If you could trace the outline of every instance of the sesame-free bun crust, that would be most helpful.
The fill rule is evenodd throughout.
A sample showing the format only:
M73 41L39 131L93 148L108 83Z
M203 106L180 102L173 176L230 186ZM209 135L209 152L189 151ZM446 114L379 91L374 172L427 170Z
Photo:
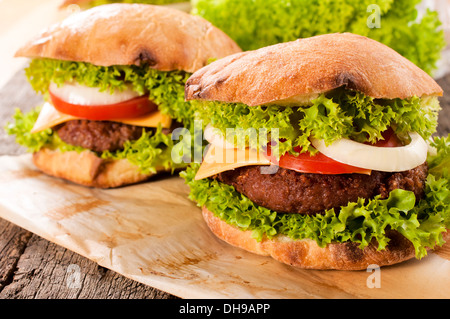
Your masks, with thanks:
M350 242L329 244L323 248L319 247L315 241L310 239L302 240L293 240L285 236L278 236L272 239L266 238L259 242L253 238L251 231L243 231L226 223L217 217L204 206L202 210L203 217L207 225L214 235L229 244L259 255L271 257L278 261L295 267L307 269L318 269L323 270L327 269L344 270L360 270L367 269L369 265L386 266L396 264L411 259L415 257L415 252L412 243L399 233L395 231L388 231L387 236L391 239L385 250L377 251L377 246L375 241L363 249L359 248L357 243ZM448 230L445 234L444 239L450 239Z
M64 20L46 29L17 51L16 56L35 58L48 58L81 62L86 62L100 66L123 65L141 65L146 62L152 68L163 71L182 70L192 73L208 63L208 59L217 59L241 51L237 44L223 32L204 19L176 9L160 6L141 4L131 4L118 3L99 6L85 11L74 13Z
M404 99L416 96L440 96L443 92L439 85L424 71L389 47L369 38L349 33L336 33L311 37L274 45L256 50L234 54L214 62L194 73L187 82L185 96L187 100L211 100L232 103L242 103L253 106L275 103L283 105L296 104L304 104L321 94L340 87L361 92L373 98L393 99L397 98Z
M137 166L133 165L127 159L115 160L105 160L98 157L92 152L87 150L79 153L75 151L63 152L44 148L33 154L33 164L43 172L49 175L67 180L84 186L100 188L113 188L133 184L147 180L155 174L142 174ZM165 171L164 168L157 168L157 173Z

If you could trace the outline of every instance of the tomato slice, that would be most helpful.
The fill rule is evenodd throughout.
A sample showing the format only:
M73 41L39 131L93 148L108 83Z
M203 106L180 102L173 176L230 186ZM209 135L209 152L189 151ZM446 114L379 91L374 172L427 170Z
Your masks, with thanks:
M55 108L60 112L82 118L92 120L108 120L130 118L135 118L157 110L157 105L149 100L148 96L144 96L138 97L119 103L107 105L78 105L69 103L61 99L49 91L50 97Z
M305 173L328 174L332 175L335 174L347 174L351 173L370 174L372 170L356 167L338 162L330 158L319 152L312 156L309 152L304 153L300 153L301 149L300 147L295 147L294 151L300 154L297 156L287 153L280 157L278 163L275 158L271 156L271 151L269 146L267 149L267 154L271 162L281 167ZM396 135L395 135L393 130L390 128L382 133L383 139L372 145L378 147L399 147L404 145Z
M379 141L378 142L374 144L370 144L370 145L378 147L400 147L405 145L400 141L400 140L394 133L393 129L389 127L389 129L383 132L382 135L384 139Z
M304 173L327 174L331 175L338 174L348 174L353 173L370 174L372 170L352 166L338 162L330 158L319 152L312 156L309 152L299 154L297 156L287 153L281 156L278 162L276 160L271 154L270 148L267 148L267 154L271 162L283 168L289 169ZM300 152L301 148L297 147L293 149L296 152Z

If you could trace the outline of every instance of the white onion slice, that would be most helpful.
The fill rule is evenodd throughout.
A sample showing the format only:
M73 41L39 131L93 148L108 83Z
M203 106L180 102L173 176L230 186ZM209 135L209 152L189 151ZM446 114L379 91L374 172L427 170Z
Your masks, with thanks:
M360 143L347 139L340 139L327 146L324 141L313 138L311 140L312 145L320 152L328 157L345 164L367 169L388 172L396 172L410 170L422 164L426 161L428 148L427 143L419 134L415 133L409 133L411 141L408 145L399 147L378 147Z
M93 87L89 87L76 83L66 83L59 88L55 83L51 82L49 89L55 96L68 103L78 105L109 105L119 103L138 97L138 93L128 88L122 91L117 90L112 94L108 91L100 92L99 88Z
M218 131L219 130L215 128L209 124L208 124L204 131L204 135L206 140L211 144L219 148L226 149L233 149L235 148L234 144L231 143L227 141L226 140Z

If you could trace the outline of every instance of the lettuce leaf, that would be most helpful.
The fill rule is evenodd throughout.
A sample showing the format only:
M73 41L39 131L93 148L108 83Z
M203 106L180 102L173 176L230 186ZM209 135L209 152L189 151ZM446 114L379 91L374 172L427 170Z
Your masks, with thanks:
M272 238L278 235L285 235L295 240L312 239L316 241L319 246L323 247L330 243L339 243L349 241L357 243L362 250L374 239L378 242L378 250L385 249L390 240L386 235L386 230L391 229L398 231L413 243L415 250L416 258L423 258L427 253L427 249L444 244L442 233L450 228L450 182L448 171L450 166L441 164L450 162L450 150L449 137L445 138L436 137L431 141L437 149L437 155L430 155L429 160L430 173L426 181L425 197L417 202L413 192L398 189L392 191L387 199L382 199L378 196L370 200L360 199L356 202L352 202L338 210L332 209L326 210L323 215L282 214L257 205L245 196L238 192L231 186L212 179L195 180L195 176L200 164L196 163L190 165L181 175L190 189L189 198L197 203L199 207L205 206L217 216L229 224L244 230L252 230L254 239Z
M159 126L154 134L147 132L143 132L142 136L137 140L133 141L127 141L124 145L124 149L119 151L112 152L106 151L99 156L104 159L126 159L131 163L139 167L144 174L149 173L156 173L156 169L163 166L165 170L172 170L172 174L176 168L183 168L187 165L182 162L174 162L172 159L172 148L174 147L174 143L171 137L171 134L163 134L161 126Z
M444 34L437 13L428 10L421 19L417 21L418 13L416 7L422 0L380 0L375 2L371 0L344 0L340 1L330 0L194 0L192 13L200 16L208 20L221 29L237 42L243 50L251 50L274 44L317 35L338 32L350 32L369 37L385 44L398 52L430 74L436 69L436 64L445 45ZM380 27L368 28L368 22L372 21L371 15L375 12L368 5L377 4L381 10Z
M446 137L435 137L431 140L430 145L434 152L429 155L428 159L428 163L430 168L429 171L434 175L438 177L443 177L450 180L450 134Z
M157 168L163 167L167 170L173 170L186 167L187 163L180 159L173 161L171 154L172 150L175 146L170 134L162 134L162 127L158 127L154 133L144 131L141 137L137 140L124 142L124 149L112 152L105 151L96 155L104 159L127 159L133 164L139 167L141 172L145 174L152 173L156 173ZM40 109L36 108L24 114L20 109L17 109L13 117L14 121L7 124L6 129L7 134L11 135L15 135L16 142L26 148L27 152L36 152L45 147L63 152L72 151L82 152L86 149L68 144L61 140L57 133L51 129L47 129L43 131L35 133L30 132L39 114Z
M358 92L353 92L339 89L327 94L323 94L311 101L312 105L303 107L286 107L274 105L250 107L240 103L233 103L194 101L192 103L196 118L220 130L227 139L239 147L250 146L256 149L260 149L266 145L266 139L258 138L259 134L248 134L252 130L264 130L270 136L277 128L280 141L278 154L282 155L287 152L295 153L293 148L300 147L303 151L316 152L309 140L311 136L324 140L328 144L341 138L348 138L361 142L375 142L382 139L382 133L391 126L399 137L408 140L408 132L417 132L426 140L436 131L438 114L440 108L438 98L419 98L415 97L405 100L398 99L390 100L377 100Z
M43 147L47 145L53 144L53 132L50 128L37 133L30 133L39 115L40 111L40 107L38 107L24 114L20 109L16 109L13 117L13 121L6 124L5 130L8 135L14 135L16 143L26 148L28 152L37 152ZM58 142L55 143L59 144Z

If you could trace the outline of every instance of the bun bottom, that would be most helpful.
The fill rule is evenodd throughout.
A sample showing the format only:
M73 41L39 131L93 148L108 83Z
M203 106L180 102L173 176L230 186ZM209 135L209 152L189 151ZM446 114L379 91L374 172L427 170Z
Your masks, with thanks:
M61 152L44 148L33 154L33 161L36 167L48 175L64 179L84 186L100 188L113 188L141 182L146 180L156 174L142 174L137 166L133 165L127 159L115 160L105 160L98 157L92 152L87 150L80 153L75 151ZM162 168L158 168L158 172L166 171Z
M323 248L319 247L315 241L310 239L302 240L293 240L285 236L278 236L272 239L266 238L259 242L252 237L252 231L243 231L230 225L218 218L210 211L206 207L202 207L202 212L204 220L214 235L231 245L259 255L270 256L280 262L299 268L324 270L328 269L343 270L363 270L367 269L369 265L384 266L396 264L411 259L415 257L415 251L411 242L398 232L394 231L388 231L387 235L390 239L389 243L385 250L377 251L377 246L375 241L363 249L359 248L357 243L352 242L329 244ZM450 232L446 231L447 238Z

